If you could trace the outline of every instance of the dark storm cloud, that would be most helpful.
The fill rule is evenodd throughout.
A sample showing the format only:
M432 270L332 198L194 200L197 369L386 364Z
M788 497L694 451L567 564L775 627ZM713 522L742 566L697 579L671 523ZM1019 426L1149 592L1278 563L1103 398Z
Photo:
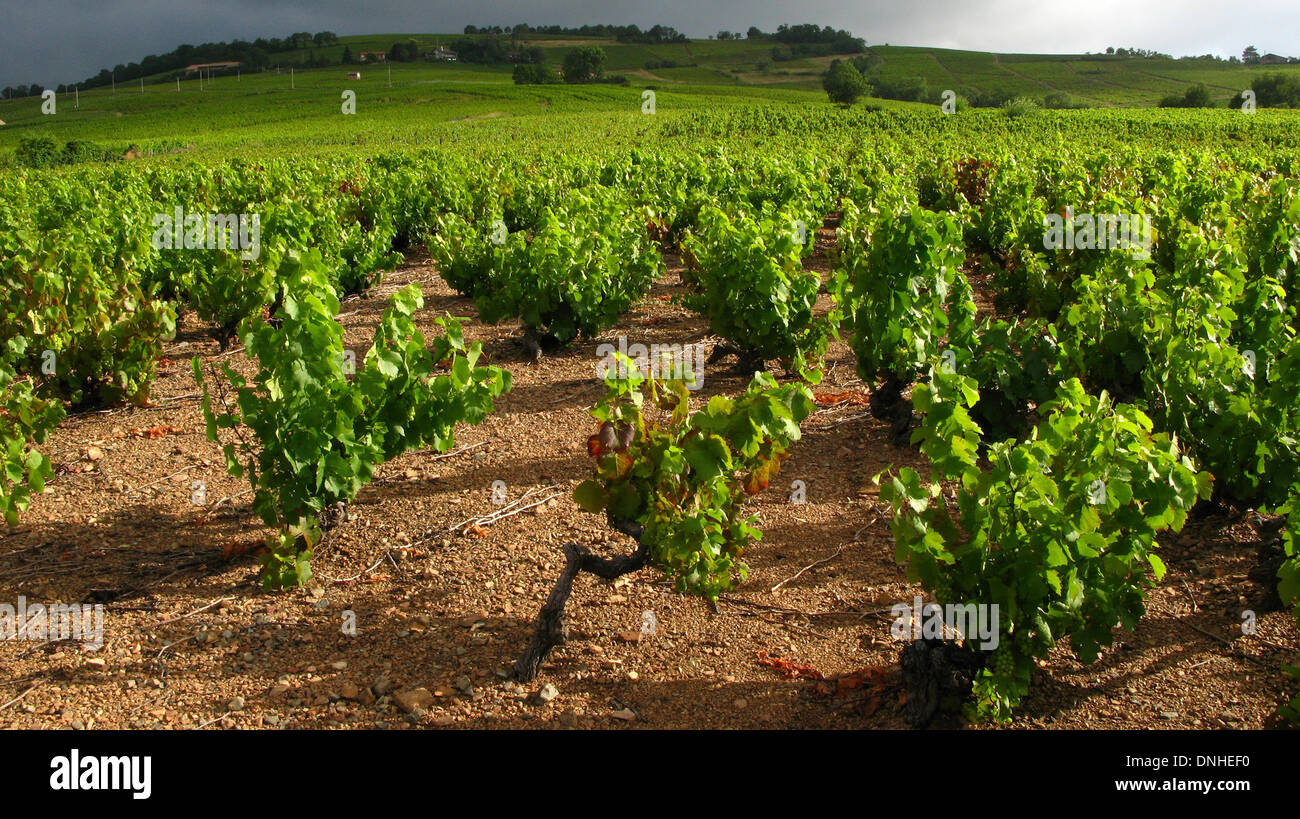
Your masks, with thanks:
M660 22L701 38L720 29L774 28L781 23L813 22L851 30L869 42L1000 51L1072 53L1103 50L1108 45L1148 48L1175 54L1239 54L1246 45L1286 55L1300 54L1300 5L1291 0L1262 0L1250 3L1197 0L1092 0L1076 3L1047 0L831 0L824 2L777 0L668 0L631 2L482 0L471 2L402 2L398 0L327 0L318 3L287 0L108 0L0 0L0 85L35 82L50 86L85 78L104 68L169 51L179 44L288 35L293 32L330 30L340 34L458 32L467 24L533 24L634 23L646 27Z

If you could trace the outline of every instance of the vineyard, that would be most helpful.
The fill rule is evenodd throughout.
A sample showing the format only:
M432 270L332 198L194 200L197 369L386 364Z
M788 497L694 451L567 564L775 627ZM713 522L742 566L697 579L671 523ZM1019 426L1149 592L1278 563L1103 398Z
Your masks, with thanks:
M987 726L1266 727L1300 719L1300 184L1295 119L1281 112L959 112L814 108L784 103L644 116L609 113L605 142L547 134L545 121L501 127L498 142L426 147L6 169L0 177L0 511L0 583L6 598L103 604L105 645L94 653L60 640L0 644L7 675L0 726L141 727L452 725L871 727ZM943 627L900 643L898 606L921 628L914 599L981 616L981 632Z

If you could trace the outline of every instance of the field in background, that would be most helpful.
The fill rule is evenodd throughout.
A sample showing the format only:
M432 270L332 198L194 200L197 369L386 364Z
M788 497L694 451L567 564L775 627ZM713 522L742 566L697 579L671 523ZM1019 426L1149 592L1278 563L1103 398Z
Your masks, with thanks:
M341 37L338 45L274 55L279 67L260 73L220 76L202 84L196 78L177 83L160 78L60 97L56 116L42 116L38 97L0 102L0 164L25 136L47 136L57 141L90 140L123 151L133 143L147 154L261 155L268 151L323 152L362 146L372 149L434 146L465 141L567 141L568 129L591 136L593 127L603 128L606 145L635 144L642 132L642 90L655 88L658 111L670 116L685 111L740 105L828 105L819 80L832 56L772 62L770 42L696 40L672 45L619 44L609 40L539 37L520 41L519 47L540 46L554 65L576 44L598 44L608 52L607 73L626 75L628 86L514 86L510 67L447 63L401 63L302 69L292 64L317 55L338 61L345 45L354 53L382 50L413 37L425 49L452 42L454 35L390 35ZM1203 62L1065 55L1019 55L875 45L879 74L887 80L923 76L931 93L950 88L960 93L1008 93L1037 97L1063 92L1090 106L1102 108L1152 106L1162 97L1203 81L1222 104L1261 73L1300 71L1299 66L1229 67ZM356 91L358 116L340 116L343 90ZM865 103L892 108L930 107L871 99ZM557 114L572 115L559 135L550 118ZM492 124L490 137L480 135L482 119L509 120ZM645 68L647 62L676 62L675 68ZM352 69L362 72L359 81L346 78Z

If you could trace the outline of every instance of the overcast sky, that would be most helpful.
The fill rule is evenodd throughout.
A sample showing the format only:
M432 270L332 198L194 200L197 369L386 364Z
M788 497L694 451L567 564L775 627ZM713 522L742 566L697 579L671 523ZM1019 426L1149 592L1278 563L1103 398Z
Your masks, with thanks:
M293 32L331 30L338 34L460 32L466 24L484 25L605 23L672 26L692 37L703 37L722 29L746 31L752 25L768 31L783 23L811 22L850 30L871 44L918 45L1006 52L1073 53L1102 50L1109 45L1153 49L1177 56L1208 53L1238 56L1245 46L1255 44L1261 51L1300 56L1300 3L1295 0L1085 0L797 0L599 0L471 0L467 2L380 0L63 0L0 0L0 86L36 82L49 86L83 79L107 68L169 51L179 44L288 35Z

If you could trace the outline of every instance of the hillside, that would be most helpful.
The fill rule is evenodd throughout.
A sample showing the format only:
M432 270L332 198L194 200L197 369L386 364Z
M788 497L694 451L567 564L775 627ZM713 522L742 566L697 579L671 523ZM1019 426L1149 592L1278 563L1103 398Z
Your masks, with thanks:
M572 47L599 44L607 53L606 73L626 76L627 86L514 86L509 64L483 65L455 62L418 62L308 68L294 64L320 58L338 61L346 47L355 55L414 39L424 51L454 41L456 35L381 34L340 38L336 45L279 53L268 71L221 75L207 82L161 75L107 89L60 95L56 116L42 116L39 97L0 101L0 155L7 157L25 136L42 135L58 141L90 140L118 152L135 143L147 154L212 150L222 154L302 149L308 143L317 151L361 145L422 145L466 138L464 125L483 118L522 117L543 113L590 114L612 135L604 114L626 112L623 136L634 140L643 89L655 88L660 114L717 106L790 103L826 105L820 77L835 56L773 61L774 42L696 40L660 45L624 44L612 40L538 36L519 40L512 48L541 47L550 64L559 64ZM1169 60L1071 55L1006 54L895 46L874 46L870 73L886 82L923 78L928 99L949 88L963 94L1044 96L1063 93L1090 107L1142 107L1203 81L1220 105L1262 73L1299 71L1300 66L1244 67L1198 60ZM339 99L344 90L356 91L359 117L342 117ZM493 133L517 136L537 122L535 118ZM873 101L888 107L911 107L916 103ZM361 70L361 80L347 79L352 70Z
M874 45L870 49L881 61L876 71L888 81L921 76L933 92L951 88L961 94L1004 93L1041 98L1052 93L1070 94L1091 107L1154 106L1163 95L1180 94L1195 83L1205 83L1221 103L1250 85L1250 79L1265 72L1300 73L1300 66L1258 66L1230 65L1210 60L1179 60L1070 54L1006 54L925 47ZM835 56L774 61L772 51L777 44L769 40L703 41L657 45L623 44L610 39L535 36L513 41L512 48L541 47L550 62L559 64L568 50L579 45L600 45L608 55L607 70L645 83L734 84L819 89L821 74ZM395 43L414 39L423 50L451 42L458 34L385 34L340 38L338 45L276 55L276 62L286 66L320 55L337 62L346 46L353 52L387 50ZM647 68L647 63L677 63L674 68Z
M1093 105L1151 105L1164 94L1180 92L1193 83L1203 82L1226 99L1259 73L1300 71L1300 66L1248 66L1198 59L1162 59L1085 54L1009 54L927 47L875 45L870 48L879 59L878 73L888 80L923 77L931 89L955 88L959 93L1000 91L1040 96L1055 92L1073 94ZM720 84L741 83L814 87L833 56L804 58L774 57L773 51L785 48L772 39L702 40L657 44L620 43L611 38L579 38L570 36L529 34L518 38L500 37L504 49L519 51L537 46L556 65L572 47L599 44L608 54L607 70L655 82ZM439 46L453 46L463 35L451 33L345 35L329 46L312 46L270 54L270 67L282 69L324 59L337 65L348 50L354 58L362 52L388 51L395 43L415 42L423 53ZM148 78L145 84L171 81L169 77ZM509 73L509 65L492 66L494 72ZM668 62L676 67L647 67Z
M1178 60L1070 54L1005 54L926 47L874 45L870 48L882 61L877 70L887 80L923 77L931 90L952 89L962 94L1003 92L1038 97L1053 93L1069 93L1091 106L1152 106L1164 95L1184 92L1192 84L1203 82L1223 101L1248 86L1252 76L1275 71L1300 73L1300 66L1259 66L1229 65L1209 60ZM579 45L600 45L608 55L607 70L652 83L739 84L818 88L821 74L834 56L774 61L772 40L702 41L657 45L625 44L609 39L586 39L558 36L534 36L512 41L511 48L541 47L551 63L560 63L568 50ZM285 66L320 55L337 62L346 46L353 52L388 50L395 43L414 39L424 50L453 41L459 34L382 34L340 38L336 46L276 54L276 62ZM646 69L646 63L674 62L679 67Z
M1261 74L1280 72L1292 74L1300 71L1300 65L1262 66L1229 65L1208 60L1179 60L1079 55L996 54L984 52L874 45L871 50L884 60L878 71L887 79L923 76L931 90L950 88L965 95L972 91L987 93L1004 92L1040 98L1053 93L1067 93L1094 107L1155 105L1163 95L1181 94L1196 83L1205 83L1217 101L1225 104L1230 97L1250 86L1251 79Z

